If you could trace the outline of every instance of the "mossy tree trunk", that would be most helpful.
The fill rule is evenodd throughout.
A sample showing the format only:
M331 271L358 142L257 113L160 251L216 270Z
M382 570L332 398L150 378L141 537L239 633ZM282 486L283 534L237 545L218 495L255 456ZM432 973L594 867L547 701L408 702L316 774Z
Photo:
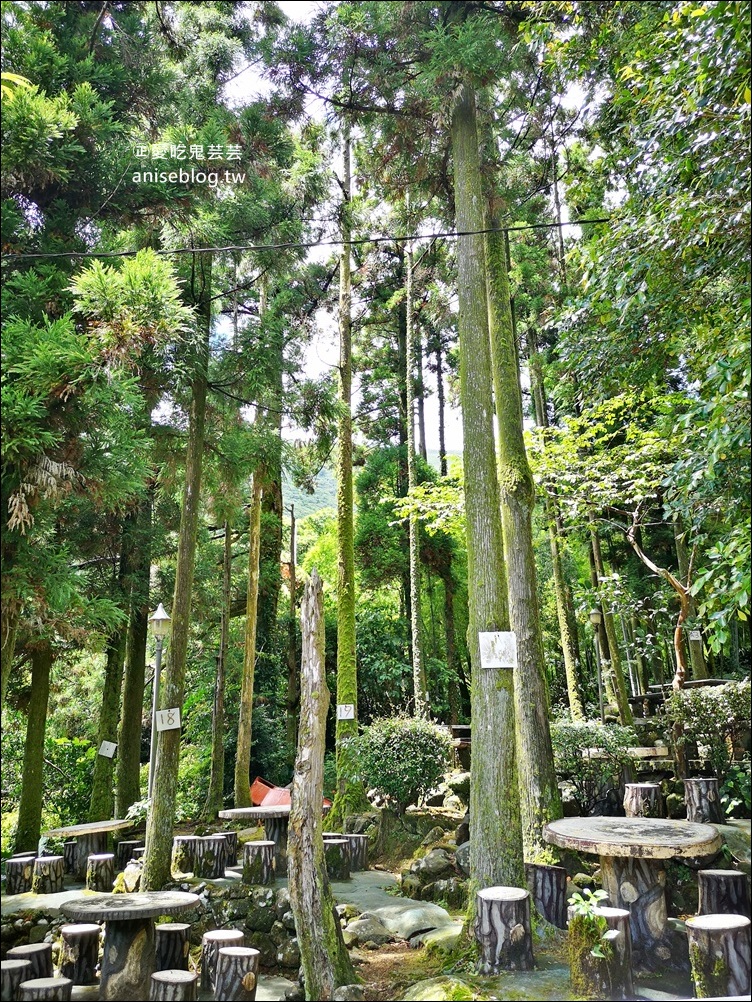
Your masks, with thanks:
M182 709L184 694L187 650L191 616L191 604L200 502L208 378L209 340L211 321L211 253L194 255L191 299L197 304L203 337L195 362L189 418L186 464L172 610L172 631L160 707ZM170 860L175 816L181 733L179 728L159 731L156 748L157 760L151 807L147 817L146 846L141 884L141 890L159 890L170 878Z
M203 813L206 820L213 820L223 805L225 761L224 747L225 725L225 692L231 598L232 542L232 532L230 522L225 520L224 530L222 589L222 605L220 627L220 638L215 681L212 720L211 751L209 788Z
M526 859L535 861L548 850L542 836L543 825L561 816L561 805L555 769L549 724L549 702L538 607L536 570L532 534L532 513L535 502L534 484L525 449L517 354L512 318L505 238L503 232L489 232L486 236L488 308L498 434L499 474L503 535L510 625L516 636L518 667L514 674L515 684L518 754L523 833ZM488 226L499 227L498 219L489 211Z
M96 741L97 753L94 763L88 821L107 820L112 819L115 801L113 783L115 768L114 758L98 754L103 741L117 743L124 669L124 659L127 629L127 625L115 631L108 639L105 653L106 659L105 672L97 737Z
M496 885L525 886L517 763L513 671L481 668L480 661L479 632L508 630L503 544L493 428L492 382L483 231L484 216L474 90L466 83L459 88L452 112L451 128L457 231L467 234L457 239L460 352L460 380L463 423L469 598L468 646L472 665L471 697L473 744L470 811L472 819L470 864L473 883L480 888Z
M256 640L259 586L262 503L262 477L258 471L253 474L252 495L249 520L249 553L243 672L241 686L237 746L234 777L234 806L239 807L251 807L250 784L250 764L251 756L253 695L257 647Z
M304 977L306 1000L330 1000L336 987L354 983L355 978L348 952L344 945L325 864L322 822L323 768L329 693L326 683L323 590L320 577L314 567L304 593L301 612L302 646L301 671L301 712L288 835L288 870L290 901L296 928Z
M602 645L604 673L604 681L609 699L615 700L621 724L627 726L633 724L633 715L628 700L628 693L622 666L613 614L610 610L603 592L602 583L606 577L605 567L602 555L599 536L594 518L590 518L591 549L598 591L601 597L602 625L608 644L608 657Z
M32 675L22 773L22 786L14 848L15 853L37 850L41 829L43 786L44 745L53 655L51 646L46 642L31 650Z
M294 505L290 504L290 538L289 591L290 607L288 623L287 665L288 671L286 702L286 735L291 765L294 765L297 741L297 727L299 707L299 679L297 649L296 613L297 590L295 557L296 551L296 525Z

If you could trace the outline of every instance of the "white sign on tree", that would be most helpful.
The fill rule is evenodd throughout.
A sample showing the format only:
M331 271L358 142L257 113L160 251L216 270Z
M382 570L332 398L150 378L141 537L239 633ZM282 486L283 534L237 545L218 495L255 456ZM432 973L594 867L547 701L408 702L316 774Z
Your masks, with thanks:
M117 744L106 740L101 743L98 754L104 757L113 758L117 748Z
M158 711L156 715L157 730L162 731L172 729L179 729L181 725L180 712L179 708L171 708Z
M516 633L510 632L479 632L480 659L481 667L489 669L498 668L516 668L518 664L517 659Z
M354 704L337 704L337 719L342 720L355 720L355 708Z

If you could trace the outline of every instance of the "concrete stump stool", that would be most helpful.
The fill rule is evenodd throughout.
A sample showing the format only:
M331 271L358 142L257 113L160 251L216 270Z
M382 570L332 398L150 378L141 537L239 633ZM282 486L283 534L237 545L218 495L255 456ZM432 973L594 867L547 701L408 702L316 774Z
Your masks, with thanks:
M750 918L738 915L699 915L686 920L686 930L688 935L691 972L697 998L707 998L750 995L750 983L751 957Z
M74 874L76 865L77 846L76 839L63 842L64 873L69 874Z
M42 894L58 893L64 890L64 856L45 856L36 858L33 863L31 889L33 893Z
M114 854L110 853L90 854L87 861L86 880L86 889L106 893L113 891L114 875Z
M750 895L747 875L741 871L717 869L698 870L698 885L699 893L698 914L735 914L750 917Z
M350 868L351 872L356 872L363 871L368 869L368 837L363 834L347 834L343 836L350 842Z
M61 976L70 979L73 985L80 986L96 984L96 970L99 958L99 944L101 929L99 925L94 923L77 923L62 926L60 930L62 941L59 967Z
M253 841L244 844L242 883L252 885L271 885L275 879L275 842L267 840Z
M156 971L177 970L188 970L189 943L190 923L164 923L156 926Z
M567 873L564 867L542 864L534 864L526 863L525 868L527 883L534 905L541 917L558 928L565 929L567 925L567 898L566 889Z
M219 879L224 877L225 873L227 857L227 843L223 835L212 835L197 839L194 847L195 857L195 866L194 875L204 879Z
M350 841L346 838L338 837L336 838L324 838L323 843L327 872L330 880L350 880Z
M195 873L196 861L195 847L200 837L193 835L181 835L173 837L173 842L171 862L171 870L173 875L182 873L186 874L191 873Z
M6 877L5 894L10 895L25 893L31 889L34 857L21 857L17 858L10 858L5 861L5 869Z
M576 914L574 907L569 906L568 911L570 977L573 993L578 998L618 1000L634 998L630 913L628 909L598 906L594 912L605 921L608 928L603 938L605 942L602 956L593 956L593 944L591 940L578 941L580 934L578 923L581 917Z
M255 1002L259 969L260 951L245 947L223 947L218 951L215 981L215 998L228 1002Z
M134 852L140 848L144 848L144 842L137 840L122 840L115 846L115 868L116 872L122 872L130 861L134 858Z
M198 974L181 969L173 969L155 972L151 977L150 992L149 998L150 1002L194 1002L197 998L197 988ZM222 996L215 996L219 999L225 998Z
M685 798L687 809L687 820L691 822L722 824L724 819L722 815L718 779L704 777L684 780Z
M498 973L505 970L530 970L534 967L530 915L530 895L528 891L520 888L499 886L484 889L476 893L475 939L480 949L480 972L486 975Z
M214 930L204 934L202 940L201 969L201 991L214 991L218 951L222 948L233 946L244 946L244 933L239 930Z
M29 979L41 979L53 977L52 948L51 943L38 943L21 945L8 950L7 959L25 960L31 962L31 970L29 974Z
M226 865L230 867L238 865L238 833L235 831L228 831L226 832L221 832L227 843L227 860Z
M660 784L656 783L626 783L625 788L625 794L623 802L626 817L638 817L661 818L665 816Z
M73 985L70 979L59 977L51 977L35 979L21 983L18 990L18 999L22 1002L44 1002L44 1000L52 1000L52 1002L67 1002L71 1001Z
M0 999L4 1002L12 1002L16 999L19 986L23 981L31 979L31 961L19 959L7 959L0 962Z

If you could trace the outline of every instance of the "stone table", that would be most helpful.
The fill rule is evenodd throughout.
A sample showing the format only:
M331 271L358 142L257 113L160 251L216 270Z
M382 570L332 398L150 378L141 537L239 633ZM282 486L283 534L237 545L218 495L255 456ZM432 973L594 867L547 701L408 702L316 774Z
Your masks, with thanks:
M85 881L88 855L93 854L107 852L107 837L109 833L122 829L133 827L134 821L119 819L114 819L51 829L43 833L43 838L75 838L77 843L74 870L74 877Z
M644 967L656 968L677 957L667 924L667 912L664 888L666 875L661 861L675 857L705 857L715 855L722 845L720 833L711 825L664 819L605 817L575 817L557 820L544 826L544 839L555 845L580 852L598 854L600 859L602 885L612 907L628 909L630 913L630 926L635 960Z
M149 998L151 974L155 971L155 917L171 915L197 905L199 899L196 894L172 891L121 894L93 895L74 899L60 906L63 914L77 922L106 922L99 999L104 1000L120 1000L138 1002Z
M271 806L261 806L229 809L223 810L218 813L219 818L231 820L245 820L263 824L266 839L275 842L275 860L277 876L284 876L287 872L287 845L290 810L290 804ZM330 806L325 804L322 808L324 814L328 812Z

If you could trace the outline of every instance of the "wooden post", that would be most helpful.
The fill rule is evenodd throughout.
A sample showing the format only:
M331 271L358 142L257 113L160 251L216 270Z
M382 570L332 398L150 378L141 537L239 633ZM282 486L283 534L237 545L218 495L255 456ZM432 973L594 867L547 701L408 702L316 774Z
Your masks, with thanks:
M654 783L626 783L625 788L625 794L623 804L627 817L641 817L660 818L665 816L660 784Z
M194 1002L197 998L197 986L198 974L181 969L163 970L153 973L151 977L150 992L149 998L151 1002Z
M53 974L52 955L52 945L47 943L19 945L8 950L6 959L15 959L28 961L32 964L29 974L29 979L51 978Z
M350 880L350 844L347 838L337 837L339 838L327 838L323 840L327 872L330 880Z
M253 842L247 842L244 846L242 882L246 884L255 885L268 885L273 883L275 878L274 868L275 842L268 840L262 840Z
M244 941L243 931L230 929L231 930L216 930L205 933L202 940L201 971L201 991L214 991L218 950L223 947L236 946L242 946Z
M188 970L189 941L190 923L164 923L156 926L155 932L156 938L156 971L183 970Z
M325 865L322 829L323 766L329 693L326 683L324 664L325 649L322 581L314 567L305 589L301 607L302 642L300 715L297 752L292 789L288 836L289 893L300 949L306 996L310 999L329 999L337 987L355 982L354 971L343 941Z
M207 879L218 879L224 877L227 857L227 843L222 835L212 835L201 838L197 838L194 845L195 857L195 876Z
M630 999L634 996L630 923L630 912L626 909L598 906L594 913L603 920L605 928L597 943L583 929L583 916L578 916L572 906L567 910L569 932L568 945L571 986L577 998L613 1000ZM592 954L595 945L600 945L600 956Z
M31 978L31 964L30 960L14 959L7 959L0 962L0 996L4 1002L17 999L18 988L21 983Z
M115 851L115 868L117 872L122 872L134 856L135 849L144 848L144 842L137 840L121 840L117 845Z
M64 890L63 880L64 876L63 870L64 856L45 856L36 858L33 863L31 889L33 893L40 894L58 893Z
M42 1002L42 1000L53 1000L53 1002L70 1002L72 995L72 983L70 979L59 977L46 977L20 983L17 998L23 1002Z
M215 998L228 1002L255 1002L260 958L260 951L245 947L223 947L218 951L215 985Z
M718 781L716 778L703 777L684 780L685 798L687 809L687 818L690 822L723 824L723 819L721 810Z
M559 928L565 929L567 925L567 900L566 889L567 873L564 867L550 865L525 863L525 868L528 888L531 894L533 904L543 919Z
M182 835L173 837L173 844L171 862L171 867L172 875L194 873L196 864L196 844L199 837L194 835Z
M696 998L706 998L749 995L750 990L750 918L738 915L701 915L687 919L686 928L689 940L690 963Z
M34 858L26 857L22 858L8 858L5 863L6 880L5 891L6 896L28 892L31 888Z
M104 892L112 892L114 880L114 854L110 853L91 854L87 861L86 884L86 890Z
M476 893L475 938L480 948L480 971L484 974L495 974L505 970L530 970L534 967L530 917L530 895L527 890L511 887L490 887Z
M97 923L78 923L61 926L60 932L62 939L59 966L61 976L70 979L73 985L80 986L96 984L96 969L99 957L99 943L101 928Z
M699 893L698 914L735 914L750 917L750 895L747 875L741 871L717 869L698 870L698 885Z
M350 844L350 868L351 872L362 871L368 869L368 837L363 834L345 834Z

